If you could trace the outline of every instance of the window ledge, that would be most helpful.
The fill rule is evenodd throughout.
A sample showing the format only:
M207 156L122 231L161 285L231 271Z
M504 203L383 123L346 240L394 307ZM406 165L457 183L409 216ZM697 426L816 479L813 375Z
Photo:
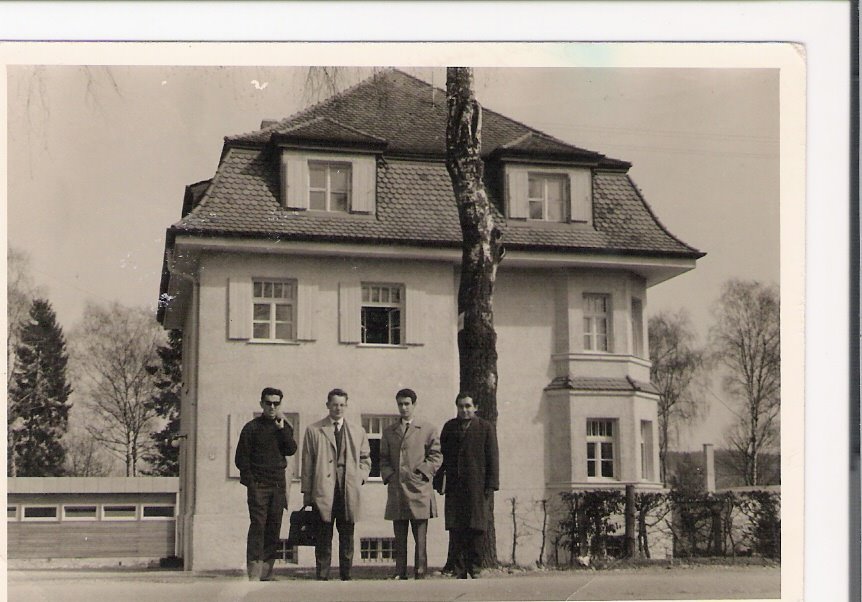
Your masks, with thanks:
M376 215L372 212L353 212L331 211L316 209L299 209L285 208L284 210L296 215L306 215L310 217L323 219L342 220L371 221L376 221Z
M302 341L294 340L291 341L287 340L257 339L250 339L246 341L248 344L259 345L300 345Z
M354 345L359 348L365 348L388 349L406 349L411 346L404 344L393 345L387 344L358 343Z
M583 221L557 222L551 222L543 220L534 220L510 217L506 219L506 225L518 228L534 228L544 230L563 230L565 231L573 229L580 230L594 230L591 223Z

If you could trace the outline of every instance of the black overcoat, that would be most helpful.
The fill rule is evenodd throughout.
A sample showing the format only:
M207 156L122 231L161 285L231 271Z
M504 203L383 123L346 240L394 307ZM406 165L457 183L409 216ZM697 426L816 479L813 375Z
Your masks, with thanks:
M499 490L499 459L495 427L487 421L475 416L466 431L462 434L458 418L449 420L442 429L440 438L443 463L434 478L434 489L445 494L445 529L468 528L478 530L485 530L489 517L488 501L485 497L485 490Z

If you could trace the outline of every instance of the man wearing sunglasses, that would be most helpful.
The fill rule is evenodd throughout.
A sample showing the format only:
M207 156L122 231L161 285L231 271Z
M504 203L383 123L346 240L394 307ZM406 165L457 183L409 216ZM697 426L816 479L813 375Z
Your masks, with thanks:
M262 390L260 403L263 413L246 424L241 432L235 455L235 463L241 474L240 482L246 486L250 521L247 539L247 570L249 580L270 581L279 541L283 512L288 506L285 474L286 456L293 456L297 449L291 426L287 424L280 409L283 393L279 389L267 387Z

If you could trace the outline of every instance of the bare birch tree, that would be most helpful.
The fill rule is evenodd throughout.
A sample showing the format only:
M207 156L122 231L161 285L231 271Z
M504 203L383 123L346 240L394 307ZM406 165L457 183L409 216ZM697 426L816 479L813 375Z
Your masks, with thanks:
M158 361L157 349L165 340L165 334L150 311L140 308L130 308L115 302L106 307L90 303L85 309L82 322L73 335L73 357L80 390L84 398L83 404L91 411L92 418L85 427L92 437L124 462L126 476L136 476L142 455L151 444L149 434L156 411L149 402L156 392L156 376L147 371L148 366Z
M725 369L723 388L739 404L738 420L726 434L726 440L737 458L746 484L757 485L760 477L758 463L760 452L778 443L780 404L780 304L777 286L764 284L757 281L744 281L733 279L724 284L722 293L714 309L715 323L711 333L711 344L714 355Z
M662 483L667 483L667 455L673 427L692 422L702 414L705 405L697 398L695 384L704 368L705 351L696 346L688 314L683 310L675 313L662 312L650 318L648 326L651 367L650 376L660 393L658 408L660 475Z
M482 109L475 97L473 69L463 67L448 67L446 84L448 115L446 133L446 166L451 179L462 233L462 257L458 301L459 323L458 342L461 391L470 393L479 407L479 414L496 426L497 418L497 366L496 333L494 329L492 299L498 265L503 255L500 230L496 225L483 181L484 164L480 156ZM482 567L497 565L493 494L489 500L489 523L486 527L482 549Z

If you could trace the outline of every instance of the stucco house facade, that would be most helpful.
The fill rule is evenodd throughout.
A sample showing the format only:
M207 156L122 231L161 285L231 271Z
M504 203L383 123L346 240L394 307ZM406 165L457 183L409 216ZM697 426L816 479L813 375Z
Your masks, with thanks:
M439 426L454 415L458 389L457 298L461 232L445 160L445 93L398 70L388 70L282 121L262 123L259 131L227 137L214 177L187 187L180 221L168 228L159 317L165 328L183 329L183 390L178 545L188 570L239 569L244 565L244 540L248 522L245 495L232 461L239 430L254 414L262 387L275 386L286 392L283 407L301 440L305 427L325 415L325 392L339 386L350 393L348 416L365 427L375 456L382 427L398 417L393 394L404 386L418 392L417 413ZM498 216L507 253L499 269L494 304L499 360L498 429L501 457L501 487L496 503L498 549L511 548L510 497L525 507L573 488L620 487L659 488L656 391L650 383L645 313L648 287L692 269L703 254L677 239L662 226L628 176L629 163L571 145L486 109L482 128L486 186ZM373 475L362 491L362 515L356 529L356 563L387 561L391 556L392 524L383 519L386 493L374 459ZM429 563L443 564L448 541L440 518L429 525ZM292 562L313 566L313 550L303 548L286 554ZM538 537L518 541L525 558L537 557ZM302 505L296 477L289 493L291 511ZM290 460L289 469L298 478L298 461Z

